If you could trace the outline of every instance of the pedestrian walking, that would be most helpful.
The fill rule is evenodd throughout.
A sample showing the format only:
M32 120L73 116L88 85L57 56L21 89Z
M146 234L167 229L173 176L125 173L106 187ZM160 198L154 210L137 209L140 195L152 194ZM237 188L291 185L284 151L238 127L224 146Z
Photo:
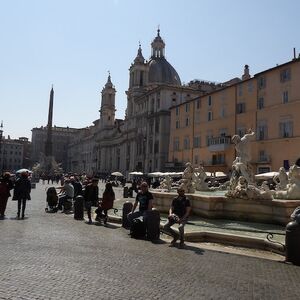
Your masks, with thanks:
M111 183L107 183L105 187L105 189L103 193L102 200L99 204L98 208L96 210L97 215L96 218L97 221L101 221L102 217L104 220L104 224L106 224L108 219L107 212L109 209L113 208L113 206L115 198L115 194ZM102 214L103 211L103 216Z
M20 178L17 179L15 183L13 199L11 200L17 200L18 202L18 207L17 218L20 219L21 208L22 210L21 218L24 219L26 206L26 201L31 199L30 195L31 191L31 184L29 179L28 178L28 173L26 172L22 172Z
M13 182L12 182L10 173L6 172L1 176L0 181L0 219L4 219L5 217L5 212L7 204L8 198L11 196L10 191L13 187Z
M98 196L99 190L98 185L99 179L97 178L93 178L91 183L88 184L85 188L84 193L85 207L87 211L89 222L88 220L88 224L92 224L91 209L93 204L96 204L98 201Z

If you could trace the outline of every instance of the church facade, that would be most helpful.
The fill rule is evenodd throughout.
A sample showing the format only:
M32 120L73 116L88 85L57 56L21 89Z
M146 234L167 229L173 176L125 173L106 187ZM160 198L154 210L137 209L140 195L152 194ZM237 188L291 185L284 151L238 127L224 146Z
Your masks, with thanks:
M213 87L207 84L182 85L179 75L165 57L165 44L158 29L157 35L151 43L151 56L148 61L143 57L141 45L138 49L137 54L129 69L129 86L126 92L127 98L127 107L124 119L115 119L116 108L115 103L116 90L109 75L101 94L100 118L90 127L69 144L68 151L68 170L73 172L100 173L109 174L114 171L119 171L126 175L133 171L140 171L145 173L166 170L168 159L169 147L171 107L183 103L204 93Z

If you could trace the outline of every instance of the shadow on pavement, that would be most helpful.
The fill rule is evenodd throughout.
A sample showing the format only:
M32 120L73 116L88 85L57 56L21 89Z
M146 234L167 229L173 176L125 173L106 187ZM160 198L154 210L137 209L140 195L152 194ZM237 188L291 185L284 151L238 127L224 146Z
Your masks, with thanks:
M200 248L188 245L184 245L186 246L182 249L178 249L181 250L183 250L181 251L186 250L193 251L195 253L199 255L203 255L205 251L206 250L204 250Z
M115 225L111 223L103 224L102 224L98 222L93 224L96 226L100 226L106 228L113 229L117 229L121 227L116 225Z

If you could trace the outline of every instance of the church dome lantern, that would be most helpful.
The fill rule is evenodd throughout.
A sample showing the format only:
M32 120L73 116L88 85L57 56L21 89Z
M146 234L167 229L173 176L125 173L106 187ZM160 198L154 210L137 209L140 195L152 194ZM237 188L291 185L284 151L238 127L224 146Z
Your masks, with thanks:
M179 86L181 85L181 81L179 75L171 64L166 60L164 51L165 47L165 44L163 40L160 35L160 31L158 28L157 35L151 44L152 48L152 53L151 58L149 62L149 83L161 83Z

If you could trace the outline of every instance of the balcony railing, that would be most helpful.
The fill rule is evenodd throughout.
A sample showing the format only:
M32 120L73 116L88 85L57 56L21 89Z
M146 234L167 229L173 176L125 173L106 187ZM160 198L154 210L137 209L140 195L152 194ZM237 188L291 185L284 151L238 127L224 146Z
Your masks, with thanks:
M258 163L270 163L271 161L271 156L269 155L262 155L264 156L259 156L257 162Z
M220 136L218 137L213 137L208 140L208 147L209 151L215 152L218 151L225 151L229 146L230 148L231 141L231 137L229 136Z

